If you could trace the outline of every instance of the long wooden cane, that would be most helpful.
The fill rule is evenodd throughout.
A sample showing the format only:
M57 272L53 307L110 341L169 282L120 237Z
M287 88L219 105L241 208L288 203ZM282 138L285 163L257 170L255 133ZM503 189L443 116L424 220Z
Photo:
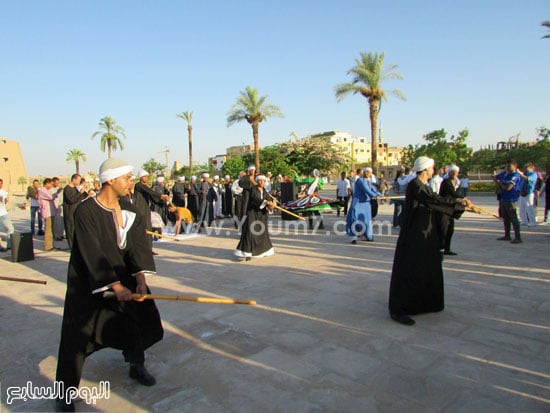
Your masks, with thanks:
M382 198L386 199L390 199L390 200L394 199L399 200L399 199L404 200L405 198L405 196L386 196Z
M502 220L502 218L492 212L491 211L481 207L472 204L471 209L467 209L467 211L477 213L483 213L484 215L488 215L500 220ZM476 210L477 208L477 212Z
M165 238L170 239L175 241L179 241L179 239L173 236L165 235L154 232L147 230L146 229L146 234L149 235L161 238Z
M229 299L209 297L194 297L188 296L166 295L159 295L151 294L141 295L137 293L133 293L132 295L134 299L153 300L164 300L187 301L200 303L223 304L233 304L252 305L256 305L256 301L252 300L245 300ZM107 292L102 295L106 298L112 298L116 297L115 293L111 292Z
M284 212L298 219L305 221L305 218L294 213L276 205L273 205L274 208Z
M275 203L274 208L275 208L284 212L296 218L301 220L305 220L305 218L294 213L277 205L278 203L280 206L280 201L278 200L272 195L268 192L266 193L272 198Z
M43 284L47 284L47 281L43 280L30 279L20 278L10 277L0 276L0 280L8 281L12 281L28 283Z

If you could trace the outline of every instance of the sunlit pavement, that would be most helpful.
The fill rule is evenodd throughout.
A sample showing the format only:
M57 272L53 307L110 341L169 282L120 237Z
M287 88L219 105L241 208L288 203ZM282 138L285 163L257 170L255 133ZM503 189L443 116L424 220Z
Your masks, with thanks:
M273 216L275 256L240 263L232 256L239 237L228 219L217 235L199 236L176 242L155 242L158 275L148 278L153 294L226 297L256 300L257 306L204 304L179 301L157 301L165 328L165 339L148 350L146 366L157 379L157 385L144 388L128 377L128 368L118 350L103 350L87 358L81 387L98 388L101 381L109 381L109 398L100 398L95 405L78 401L76 411L241 412L549 412L550 400L550 226L522 227L523 244L495 241L503 234L502 223L493 217L467 213L456 225L452 248L459 255L444 259L446 309L440 313L416 316L413 328L392 322L387 311L387 297L397 230L389 228L393 206L381 205L378 222L388 222L375 228L375 242L351 245L348 238L333 231L344 230L333 213L324 215L325 229L314 234L302 228L283 230L278 216ZM1 281L0 298L0 411L52 411L53 401L41 399L13 400L7 405L7 388L21 386L53 386L59 340L68 253L62 250L43 252L42 237L34 237L35 260L17 263L11 262L9 253L2 253L0 275L46 280L47 285ZM13 211L17 231L28 229L27 210ZM477 204L496 212L495 197L472 197ZM65 242L56 242L57 247L66 248Z

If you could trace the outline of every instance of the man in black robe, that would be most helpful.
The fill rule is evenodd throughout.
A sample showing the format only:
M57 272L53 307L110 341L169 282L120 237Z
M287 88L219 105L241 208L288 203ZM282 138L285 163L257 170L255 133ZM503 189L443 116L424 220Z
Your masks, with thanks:
M81 177L79 174L72 174L70 183L63 189L63 218L66 237L68 244L70 250L72 247L74 232L74 212L78 206L88 195L83 187L78 188Z
M196 181L196 176L192 175L191 178L190 183L186 185L185 190L187 197L188 208L196 221L199 217L199 199L200 187Z
M151 211L154 210L153 205L165 205L168 200L168 196L164 194L162 195L154 191L148 184L148 172L142 169L138 173L139 182L135 183L134 191L132 196L135 201L136 206L139 208L140 213L146 222L146 228L149 232L153 230L151 220ZM149 243L152 250L152 238L149 238ZM141 198L140 200L136 200L136 198Z
M231 177L227 174L224 178L224 182L223 187L224 185L223 197L222 210L222 214L227 217L233 217L233 197L231 189L232 189L232 184Z
M180 176L177 181L172 188L172 203L177 207L185 207L185 176Z
M248 261L252 258L259 258L269 256L274 254L274 250L269 236L267 215L269 211L273 209L274 205L272 201L264 187L267 178L261 175L256 178L257 185L252 185L247 204L246 219L242 229L240 241L235 250L235 255Z
M423 156L416 159L414 168L417 173L417 177L407 185L405 205L403 212L406 216L400 232L396 247L391 279L389 298L389 311L392 319L407 326L416 323L409 315L431 312L436 312L444 310L444 292L442 262L442 256L440 252L441 241L438 226L439 213L458 219L466 208L472 207L470 201L465 198L447 199L433 192L427 183L433 174L434 160Z
M100 166L100 178L104 186L99 194L82 202L75 212L75 227L74 242L68 269L67 285L56 376L56 381L63 382L65 389L72 387L78 388L85 359L91 353L105 347L110 347L122 350L125 360L130 363L130 377L147 386L155 385L156 379L144 368L144 350L163 338L163 330L155 301L135 299L132 293L143 295L149 293L144 275L155 271L155 266L145 233L145 223L135 207L127 201L132 175L132 167L118 159L110 158ZM62 395L56 402L56 410L61 411L74 411L73 402ZM103 293L109 291L114 292L114 298L105 298Z
M455 200L463 197L458 191L459 182L458 177L459 167L455 165L451 165L449 168L448 177L443 180L440 186L439 194L443 197ZM451 250L451 240L454 233L454 218L451 217L445 214L440 214L441 235L443 254L453 256L458 254L452 251Z
M251 191L253 187L257 186L257 183L254 178L256 170L255 165L250 165L247 170L247 174L241 177L238 182L239 187L242 188L241 211L241 215L239 224L242 226L242 219L247 213L248 209L248 205Z
M163 223L166 225L168 221L168 204L170 192L166 187L165 182L165 178L161 176L162 177L157 177L156 182L152 189L155 192L161 196L161 198L165 200L165 202L157 203L153 202L151 205L151 210L158 213L162 219Z
M243 202L243 188L239 186L240 179L246 175L246 171L240 171L238 177L232 184L231 190L234 201L234 212L233 216L235 227L237 230L241 224L242 226L242 220L244 213L242 206Z

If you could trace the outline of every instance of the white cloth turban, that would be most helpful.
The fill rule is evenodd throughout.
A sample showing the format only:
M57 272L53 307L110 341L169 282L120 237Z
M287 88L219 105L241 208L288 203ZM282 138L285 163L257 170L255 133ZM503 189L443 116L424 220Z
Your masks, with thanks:
M420 172L431 167L435 164L434 160L428 157L424 156L420 156L415 160L414 167L415 172Z
M115 179L128 173L133 171L134 168L126 162L122 160L115 158L109 158L100 165L99 172L99 177L102 183L104 183L112 179Z

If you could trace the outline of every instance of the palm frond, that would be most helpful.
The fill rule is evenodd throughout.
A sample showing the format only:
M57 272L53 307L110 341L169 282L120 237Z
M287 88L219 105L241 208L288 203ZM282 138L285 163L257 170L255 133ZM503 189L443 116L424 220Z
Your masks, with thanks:
M258 90L250 86L246 86L245 90L240 92L235 102L227 113L227 125L228 127L238 122L245 120L250 123L263 121L270 117L285 117L278 106L266 103L268 96L259 96Z

